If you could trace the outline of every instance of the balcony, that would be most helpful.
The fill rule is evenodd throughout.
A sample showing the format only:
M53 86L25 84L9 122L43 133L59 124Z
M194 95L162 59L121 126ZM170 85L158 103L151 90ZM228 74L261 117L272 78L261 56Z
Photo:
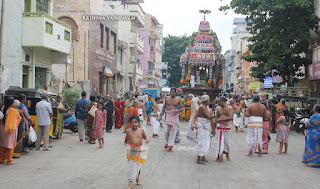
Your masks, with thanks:
M125 15L135 16L139 22L139 27L144 27L145 21L144 23L145 18L145 14L138 2L122 2L122 4L127 6L126 8L128 12L125 13ZM120 5L119 9L123 9L122 5L121 7ZM123 11L122 13L124 13Z
M162 35L158 32L156 31L152 31L150 35L150 37L155 39L158 40L162 39Z
M40 47L48 49L59 52L65 54L70 54L71 42L71 27L63 22L59 20L52 17L45 13L23 13L23 26L22 47Z
M143 54L144 50L144 39L138 34L134 32L131 32L130 41L130 48L137 48L137 50L141 53L139 54Z

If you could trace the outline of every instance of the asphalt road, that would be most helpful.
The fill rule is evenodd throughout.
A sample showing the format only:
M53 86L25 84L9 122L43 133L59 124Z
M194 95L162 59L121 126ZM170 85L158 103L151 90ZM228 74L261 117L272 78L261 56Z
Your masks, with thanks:
M278 144L274 142L276 135L272 134L272 140L269 144L269 154L262 157L246 157L247 152L246 133L237 133L233 130L231 135L232 147L230 156L232 161L220 163L213 162L216 143L214 138L213 149L206 158L210 161L205 165L196 165L196 143L186 138L187 128L187 122L182 122L180 128L182 141L175 146L174 152L170 153L164 150L165 140L162 127L160 131L160 138L151 138L151 142L147 145L149 149L148 158L143 167L141 178L143 185L139 187L135 185L134 188L149 189L206 189L211 188L226 189L243 188L247 189L282 188L298 189L312 188L316 189L320 188L320 169L306 167L300 162L304 148L304 136L296 133L291 133L289 140L289 148L288 155L276 155ZM22 188L31 189L65 189L99 188L118 189L124 189L128 187L127 176L127 162L123 130L114 130L111 134L105 133L105 149L96 149L97 145L92 145L85 142L79 142L77 134L66 130L61 140L50 140L54 151L48 152L31 150L30 154L14 160L18 163L14 166L0 165L0 188L7 188L18 189ZM148 136L152 136L151 127L147 126Z

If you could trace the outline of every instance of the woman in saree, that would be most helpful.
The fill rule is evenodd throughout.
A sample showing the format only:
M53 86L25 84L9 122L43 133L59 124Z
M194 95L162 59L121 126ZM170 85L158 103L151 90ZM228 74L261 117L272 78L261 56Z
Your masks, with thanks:
M185 115L185 120L188 121L190 120L191 114L191 103L192 97L190 93L187 98L186 104Z
M2 125L0 129L0 143L1 149L0 164L2 164L6 162L7 165L15 165L16 163L12 161L13 154L16 144L17 140L18 128L19 125L21 120L21 115L20 117L19 113L14 105L14 98L12 97L7 97L6 100L5 105L3 109L3 112L5 115L2 121Z
M23 132L23 142L22 146L21 153L25 155L26 154L29 152L25 149L27 145L27 135L29 132L29 125L34 125L34 123L31 119L30 115L30 112L27 106L26 105L26 95L22 94L20 94L18 99L19 99L20 103L21 102L19 107L17 108L23 112L19 114L22 115L23 124L22 122Z
M63 112L66 111L62 102L62 98L61 96L57 96L56 102L57 114L55 130L53 135L57 138L55 139L61 139L62 137L63 129L64 125L63 120L64 122L63 116Z
M271 115L270 128L270 132L272 133L276 133L275 129L276 125L275 126L277 111L277 105L276 105L277 103L275 99L272 100L271 109Z
M183 110L180 112L180 117L179 115L180 119L185 119L185 114L186 116L185 111L185 103L186 103L184 98L183 98L181 94L181 101L183 105L183 107L179 107Z
M306 125L307 130L306 128L305 135L306 133L305 142L305 149L302 160L302 163L306 164L309 167L320 167L320 106L318 103L314 108L315 113L314 114L305 125Z
M266 109L267 113L267 114L264 120L263 121L263 125L262 142L263 142L262 149L262 154L267 154L268 152L268 142L269 142L268 138L270 130L270 122L269 122L271 115L269 111L267 110ZM265 103L261 103L266 106L268 105Z
M95 128L93 124L94 120L94 117L93 117L88 113L94 105L97 106L96 99L97 98L93 95L91 95L90 98L90 103L87 104L85 108L85 110L87 114L86 119L87 127L87 131L88 143L95 144L96 139L95 138L94 134L95 130Z
M122 126L122 104L120 96L117 97L117 102L116 100L114 104L115 108L115 129L120 129Z

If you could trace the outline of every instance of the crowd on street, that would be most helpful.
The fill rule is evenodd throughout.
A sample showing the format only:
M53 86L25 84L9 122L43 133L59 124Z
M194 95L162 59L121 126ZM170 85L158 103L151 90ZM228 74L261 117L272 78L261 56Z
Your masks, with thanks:
M248 155L250 158L256 152L259 157L272 151L280 156L289 153L288 147L291 123L288 107L285 100L278 98L270 99L267 94L242 95L229 95L221 94L213 99L205 93L200 95L180 93L173 87L169 94L161 93L159 97L152 98L153 96L146 93L142 94L127 93L127 95L116 95L114 103L110 95L103 97L91 95L88 101L86 92L81 92L81 98L76 102L75 113L78 124L79 142L86 141L90 144L97 144L98 149L104 149L104 135L112 133L113 129L124 129L124 142L127 146L128 169L129 189L132 185L135 180L140 185L139 177L142 164L146 161L147 153L147 147L141 143L144 138L148 144L150 140L145 131L146 126L152 126L152 138L157 138L161 135L159 131L165 124L165 144L164 148L170 152L174 151L174 144L180 142L179 121L188 121L188 130L187 137L197 143L197 163L202 164L208 162L206 157L212 146L212 138L216 137L217 142L216 153L216 162L223 162L225 153L227 161L231 160L230 154L231 150L230 132L232 127L235 127L235 133L247 131ZM41 100L34 106L37 117L36 123L30 117L30 112L26 104L26 96L22 93L18 98L6 97L4 106L1 107L0 117L1 121L0 134L0 143L1 149L0 162L9 165L15 165L11 158L29 154L27 146L34 146L35 150L51 151L53 147L49 144L49 138L61 139L63 132L63 114L66 110L59 95L53 103L49 103L47 94L43 94ZM305 149L302 160L308 167L320 167L320 105L315 105L313 115L306 124L306 134ZM268 147L268 143L271 139L269 133L277 133L275 141L279 143L279 149L271 151ZM51 132L51 124L55 124Z

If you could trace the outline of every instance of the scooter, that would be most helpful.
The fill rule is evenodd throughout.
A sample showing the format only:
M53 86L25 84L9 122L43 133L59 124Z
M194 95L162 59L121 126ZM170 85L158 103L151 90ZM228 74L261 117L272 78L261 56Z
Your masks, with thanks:
M294 118L292 125L292 127L295 131L299 133L303 133L303 135L306 128L305 127L305 123L310 119L310 115L305 112L304 110L298 109L299 110L295 113Z
M68 129L74 132L78 132L78 121L77 123L76 117L74 113L70 112L71 113L64 113L63 118L64 116L64 129Z

